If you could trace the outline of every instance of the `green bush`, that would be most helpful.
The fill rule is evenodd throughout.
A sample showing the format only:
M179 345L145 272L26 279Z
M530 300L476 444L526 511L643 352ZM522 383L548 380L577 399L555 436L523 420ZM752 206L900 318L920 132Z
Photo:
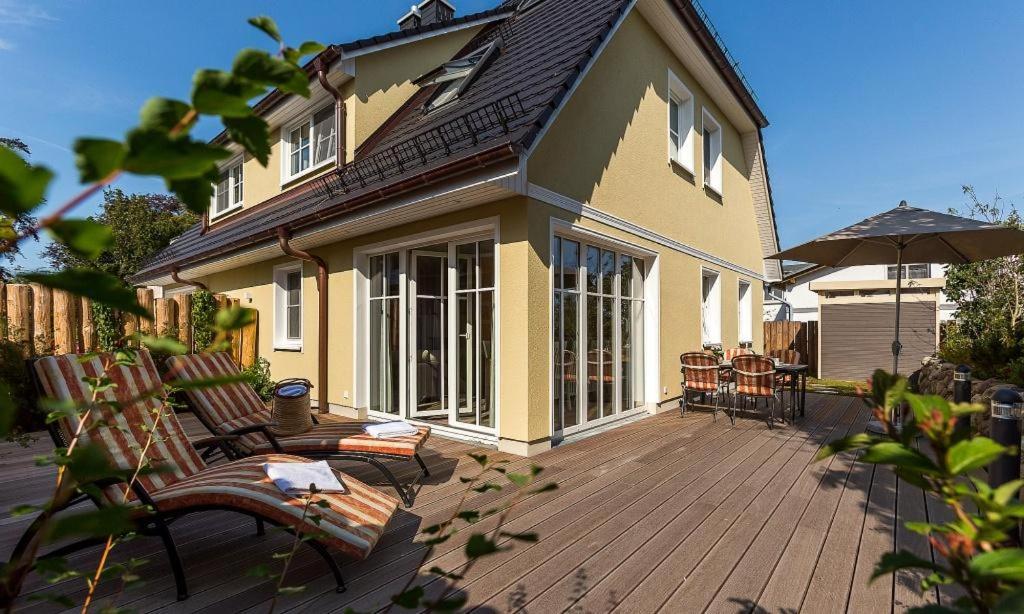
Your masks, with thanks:
M192 295L191 321L193 329L193 343L196 351L201 351L211 345L215 337L214 326L214 321L218 308L215 296L207 290L199 290Z
M276 382L271 379L270 368L270 364L268 360L261 357L256 360L256 362L243 370L243 375L248 383L251 385L261 399L268 402L272 399Z

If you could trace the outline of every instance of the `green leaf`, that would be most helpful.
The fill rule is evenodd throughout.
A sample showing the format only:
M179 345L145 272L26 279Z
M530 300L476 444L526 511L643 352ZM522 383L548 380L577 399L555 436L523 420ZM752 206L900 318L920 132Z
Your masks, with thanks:
M250 115L252 111L249 105L249 100L264 93L265 88L226 72L213 70L199 70L193 78L192 103L197 112L209 115L232 117L244 117Z
M101 538L112 535L118 535L132 529L134 525L131 520L133 515L133 510L129 506L110 505L90 511L66 516L59 516L55 519L48 537L53 542L69 537L76 536L95 538Z
M468 540L465 547L465 553L468 558L477 558L495 553L499 551L497 544L484 534L472 534Z
M219 310L215 317L215 328L222 331L228 331L237 330L252 323L255 317L255 310L239 306L235 306Z
M529 485L532 480L532 476L512 472L508 472L506 476L510 482L521 488Z
M211 171L216 173L216 163L232 154L227 149L191 139L187 135L172 137L162 131L155 129L135 129L128 134L128 151L124 163L124 169L136 174L161 176L169 180L176 180L203 177L209 178Z
M414 609L418 607L424 594L424 590L422 586L416 586L397 595L393 595L391 599L394 604L407 609Z
M234 61L232 70L235 76L257 84L277 87L282 91L309 98L310 93L308 84L309 80L306 74L302 69L291 63L271 56L264 51L253 49L245 49L238 54Z
M247 20L249 24L257 28L265 33L278 43L282 43L282 38L275 22L270 16L258 16L250 18Z
M107 139L91 138L81 138L76 140L73 146L76 155L75 160L80 173L80 181L89 183L101 180L120 168L125 158L125 147L121 142Z
M327 48L326 46L316 41L305 41L297 49L298 53L302 56L319 53Z
M1005 447L986 437L973 437L975 438L960 441L952 446L947 453L947 463L951 473L960 474L988 465L1002 455L1010 453L1010 449Z
M147 100L140 110L140 127L167 132L180 125L191 109L187 103L176 100L158 97L154 97ZM194 124L195 118L189 124ZM186 125L181 128L190 127Z
M975 576L987 579L994 579L1012 582L1024 582L1024 549L1016 548L1003 548L980 554L972 558L968 565L969 571Z
M188 353L188 348L175 338L144 335L140 337L140 342L149 350L163 354L174 355L182 355Z
M29 211L42 202L46 189L53 177L53 172L43 167L30 165L20 156L9 148L0 146L0 211L12 217Z
M73 252L89 260L95 260L113 244L113 232L109 226L87 219L63 219L55 222L48 227L48 231L59 241L65 245Z
M191 211L198 214L203 214L209 209L213 192L213 184L217 176L217 170L214 168L209 171L207 175L202 177L187 179L168 180L166 183L169 190L174 193L181 202Z
M992 610L992 614L1018 614L1024 611L1024 585L1003 595L995 605Z
M469 453L468 455L474 460L482 467L486 467L488 460L488 455L484 454Z
M838 439L829 443L821 448L816 456L815 460L822 460L846 451L860 449L867 447L879 439L865 433L860 433L852 436Z
M931 419L933 411L938 410L942 415L944 419L948 419L951 415L948 401L941 397L936 395L926 395L906 394L905 399L913 412L915 420L920 423L924 422Z
M98 271L86 269L70 269L54 273L29 273L22 275L27 281L41 284L48 287L68 291L75 295L91 299L95 302L132 314L152 320L152 315L143 307L137 303L136 293L112 275Z
M904 523L904 526L910 531L926 536L934 532L936 525L925 522L913 522L909 521Z
M870 580L872 581L880 577L902 569L926 569L934 571L942 571L942 569L931 561L923 559L905 550L901 550L897 552L888 552L883 554L872 573Z
M269 127L263 119L254 115L235 118L226 117L221 119L231 141L239 144L250 154L257 159L262 166L267 166L271 149Z
M888 441L884 441L873 444L869 447L861 458L865 462L877 464L885 464L927 473L934 473L939 470L928 457L898 442Z

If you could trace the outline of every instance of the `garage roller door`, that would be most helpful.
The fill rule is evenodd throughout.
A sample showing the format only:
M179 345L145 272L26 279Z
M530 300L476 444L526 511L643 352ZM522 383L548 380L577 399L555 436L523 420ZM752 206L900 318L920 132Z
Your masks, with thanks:
M864 381L878 368L892 370L891 346L895 320L895 303L875 303L870 304L830 304L821 306L820 342L821 362L820 369L822 378ZM932 302L904 302L901 307L901 329L900 340L903 346L900 358L900 370L904 375L920 368L921 359L934 353L936 349L936 303Z

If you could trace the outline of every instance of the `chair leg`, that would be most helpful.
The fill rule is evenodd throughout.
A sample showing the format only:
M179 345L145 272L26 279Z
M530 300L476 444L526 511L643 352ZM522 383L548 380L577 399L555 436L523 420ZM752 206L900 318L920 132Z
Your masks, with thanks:
M156 531L162 541L171 566L177 590L177 601L183 601L189 598L186 577L182 563L172 536L166 524L163 520L159 518L154 522Z
M687 410L687 393L684 387L680 403L680 416L685 417Z
M255 520L256 524L256 536L261 537L265 535L265 529L264 522L262 518L257 517Z
M347 589L339 567L329 551L319 542L314 539L305 542L324 559L328 566L336 582L336 593L344 593Z
M362 460L372 465L380 471L396 490L399 494L406 508L411 508L413 504L411 493L405 488L401 484L387 466L376 459L370 458L363 458Z
M430 475L429 469L419 454L418 452L413 456L421 468L423 477L429 477Z
M719 400L720 392L716 392L713 396L714 397L713 416L713 421L717 423L717 414L719 410Z

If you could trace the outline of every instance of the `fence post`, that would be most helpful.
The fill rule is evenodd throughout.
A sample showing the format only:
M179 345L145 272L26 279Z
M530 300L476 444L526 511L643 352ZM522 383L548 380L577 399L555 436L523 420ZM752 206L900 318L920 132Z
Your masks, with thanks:
M30 284L32 291L32 300L30 316L33 322L32 335L32 344L35 355L42 356L50 354L54 349L53 326L53 294L50 288L37 284Z
M4 340L8 338L7 300L6 285L4 282L0 282L0 340Z
M178 338L188 350L191 354L193 350L192 343L191 313L191 294L181 294L173 297L177 305L178 331Z
M154 316L155 334L159 336L172 336L177 337L176 330L178 325L177 308L177 303L172 299L164 298L154 300Z
M83 297L80 299L81 317L81 335L82 351L87 353L94 351L97 347L97 343L95 323L89 299Z
M32 289L30 285L18 284L7 286L7 336L9 340L21 347L23 356L27 358L31 356L33 347Z
M138 303L152 315L154 312L154 293L152 289L146 288L136 288ZM143 334L148 335L160 334L156 329L154 320L140 317L138 330Z
M56 355L72 353L76 352L76 330L77 326L76 307L76 300L74 296L63 290L54 290L53 295L53 313L54 329L53 352Z

